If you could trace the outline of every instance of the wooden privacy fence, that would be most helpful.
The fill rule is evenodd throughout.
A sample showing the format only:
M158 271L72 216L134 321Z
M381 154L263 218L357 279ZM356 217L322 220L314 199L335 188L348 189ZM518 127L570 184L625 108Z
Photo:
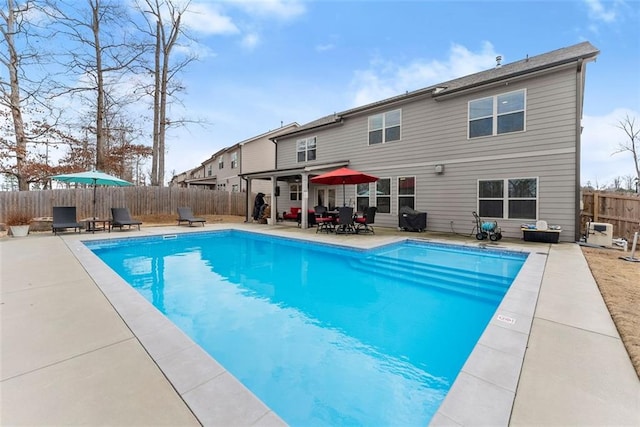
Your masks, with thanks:
M177 214L177 207L189 206L196 215L245 215L247 194L196 188L158 187L96 187L95 213L98 218L111 218L110 207L128 207L132 216ZM0 222L4 223L8 213L15 210L26 213L33 218L52 216L52 206L76 206L78 219L94 216L93 188L79 188L75 189L66 189L8 192L0 192Z
M613 192L604 192L596 191L594 192L583 192L582 196L583 206L581 214L581 229L583 236L586 231L586 223L590 222L609 223L613 225L613 238L625 238L631 242L635 232L640 231L640 195L624 194Z

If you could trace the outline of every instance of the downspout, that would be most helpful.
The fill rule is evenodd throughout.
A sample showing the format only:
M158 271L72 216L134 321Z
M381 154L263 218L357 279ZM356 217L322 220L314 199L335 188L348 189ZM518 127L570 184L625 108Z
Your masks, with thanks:
M249 180L242 175L243 169L242 170L243 147L241 144L239 147L239 164L240 168L239 175L241 179L245 181L246 196L245 217L245 223L249 223L249 209L250 205L249 192ZM242 191L242 183L240 186L240 191Z
M576 83L576 129L575 127L576 137L575 166L576 170L575 177L575 192L574 209L575 215L574 219L575 223L574 226L575 242L580 241L581 235L581 211L580 207L581 203L581 185L580 181L581 173L581 146L582 122L584 95L584 83L586 68L583 59L579 59L577 64Z

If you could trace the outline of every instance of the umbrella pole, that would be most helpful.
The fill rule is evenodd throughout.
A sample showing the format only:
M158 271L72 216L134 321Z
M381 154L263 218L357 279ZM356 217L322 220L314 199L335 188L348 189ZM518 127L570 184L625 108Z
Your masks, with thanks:
M97 219L96 214L96 181L94 178L93 191L93 219Z
M343 181L343 207L346 207L346 191L344 179Z

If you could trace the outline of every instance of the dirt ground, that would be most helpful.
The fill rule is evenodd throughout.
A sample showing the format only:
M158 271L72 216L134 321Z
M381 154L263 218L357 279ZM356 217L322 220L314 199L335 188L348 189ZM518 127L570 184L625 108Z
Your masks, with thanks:
M637 373L640 379L640 262L630 262L619 259L620 256L630 256L632 253L613 249L582 247L583 252L605 302L608 308ZM639 259L640 251L636 250L634 257Z
M599 248L582 247L583 253L619 332L638 376L640 379L640 263L625 261L618 258L622 256L630 256L630 251L624 252L620 250ZM163 215L161 216L145 216L137 217L147 226L153 226L176 225L176 215ZM202 215L208 223L241 223L246 218L239 216L209 215ZM6 231L0 231L0 237L6 237ZM640 259L640 249L636 251L635 257Z

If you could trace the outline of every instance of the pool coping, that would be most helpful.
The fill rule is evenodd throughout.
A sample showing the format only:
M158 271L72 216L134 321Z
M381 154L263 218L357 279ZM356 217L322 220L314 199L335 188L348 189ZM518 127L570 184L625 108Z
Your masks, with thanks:
M483 243L456 243L442 239L393 236L356 242L346 240L340 243L323 236L292 235L273 230L264 230L238 225L207 228L207 231L234 229L298 240L362 249L369 249L399 241L414 240L451 245L498 249L529 254L519 273L480 338L434 417L430 420L430 425L508 425L515 398L549 249L548 245L532 247L512 243L487 245ZM281 418L235 378L150 303L100 260L82 241L105 240L104 234L99 236L85 235L80 238L64 239L66 244L190 409L203 425L287 425ZM147 231L144 236L176 234L159 229ZM127 236L113 234L106 239L120 239ZM179 233L199 232L203 230L185 229ZM137 233L130 237L142 237Z

